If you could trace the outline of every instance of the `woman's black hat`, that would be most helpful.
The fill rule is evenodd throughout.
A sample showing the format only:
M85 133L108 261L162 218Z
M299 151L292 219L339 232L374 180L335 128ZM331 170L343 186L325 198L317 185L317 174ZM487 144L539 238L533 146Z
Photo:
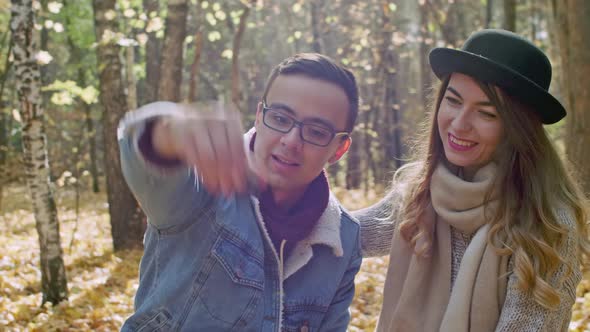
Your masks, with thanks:
M551 80L552 72L551 63L545 54L530 41L510 31L495 29L485 29L474 33L467 39L461 49L437 48L431 50L429 57L432 69L436 76L441 79L454 72L462 73L473 77L481 81L495 84L520 101L531 106L544 124L550 124L560 121L566 114L565 109L559 101L548 92Z

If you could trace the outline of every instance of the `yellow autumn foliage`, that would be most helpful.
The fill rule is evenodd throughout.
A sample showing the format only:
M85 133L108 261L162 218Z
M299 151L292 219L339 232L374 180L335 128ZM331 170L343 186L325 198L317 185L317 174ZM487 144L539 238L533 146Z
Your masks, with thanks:
M39 248L34 219L30 209L29 198L24 187L12 187L5 190L0 215L0 325L3 331L117 331L133 309L133 298L138 285L138 267L142 252L136 251L113 253L107 205L104 195L83 192L78 217L75 212L73 191L58 191L59 216L70 299L55 306L48 304L41 307L39 256ZM356 278L356 294L351 308L352 318L348 331L374 331L382 300L383 284L388 262L387 257L365 259L360 272ZM590 332L590 272L577 289L577 300L574 306L570 332ZM351 210L366 206L380 198L373 192L334 190L344 205Z

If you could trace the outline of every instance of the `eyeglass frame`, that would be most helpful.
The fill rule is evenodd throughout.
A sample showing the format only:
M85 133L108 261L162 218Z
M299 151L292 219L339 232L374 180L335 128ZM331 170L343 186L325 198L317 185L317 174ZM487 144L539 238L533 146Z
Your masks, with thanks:
M267 111L277 111L276 108L271 107L267 104L266 100L262 100L263 114L263 124L267 127L275 131L285 134L289 133L296 126L300 128L299 135L302 141L311 144L315 146L324 147L328 146L337 136L350 136L351 132L343 131L337 132L332 128L326 126L322 126L314 124L296 120L293 116L286 114L283 115L289 118L293 121L291 127L287 131L283 131L271 126L266 123L265 119ZM307 140L303 137L303 131L302 129L304 125L309 125L323 128L329 130L331 134L329 141L325 145L321 145Z

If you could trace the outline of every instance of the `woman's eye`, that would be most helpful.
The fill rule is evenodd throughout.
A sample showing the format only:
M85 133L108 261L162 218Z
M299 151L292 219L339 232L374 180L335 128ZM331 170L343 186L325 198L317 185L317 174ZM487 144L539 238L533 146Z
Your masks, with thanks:
M480 111L478 112L484 116L484 117L492 119L497 118L497 115L494 113L487 111Z
M445 98L450 105L456 106L461 104L461 102L457 99L452 97L448 97L449 96L445 97Z

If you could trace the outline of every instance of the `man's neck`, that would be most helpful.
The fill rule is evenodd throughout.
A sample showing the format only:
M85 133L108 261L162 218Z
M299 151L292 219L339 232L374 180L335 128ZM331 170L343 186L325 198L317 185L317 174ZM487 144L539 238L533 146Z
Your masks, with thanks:
M278 190L272 189L273 198L275 202L277 207L284 211L289 211L303 196L307 188L308 187L304 187L304 188L288 190Z

